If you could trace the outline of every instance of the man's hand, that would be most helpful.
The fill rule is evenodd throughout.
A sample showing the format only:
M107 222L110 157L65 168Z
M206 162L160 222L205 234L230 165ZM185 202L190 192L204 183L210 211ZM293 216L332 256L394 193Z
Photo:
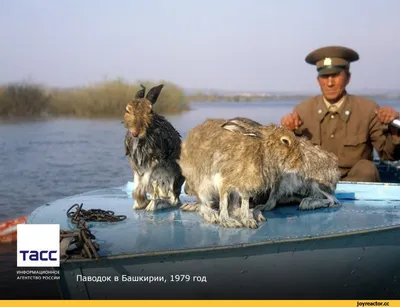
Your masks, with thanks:
M375 111L380 122L384 124L388 124L392 122L394 119L398 119L400 117L398 112L392 108L387 106L385 106Z
M297 112L295 110L294 112L286 115L281 119L281 125L287 128L292 131L298 129L302 124L302 122Z
M400 118L400 116L399 112L398 112L392 108L387 106L385 106L377 110L374 111L377 115L379 121L384 124L390 124L393 120L398 119ZM400 129L395 128L391 125L389 125L389 130L392 136L396 141L400 139Z

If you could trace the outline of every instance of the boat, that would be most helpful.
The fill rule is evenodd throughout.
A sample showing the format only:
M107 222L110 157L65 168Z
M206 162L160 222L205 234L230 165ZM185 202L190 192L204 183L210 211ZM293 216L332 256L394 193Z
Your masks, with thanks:
M337 185L336 196L342 203L340 207L303 211L298 210L298 206L284 205L264 213L266 220L258 229L232 229L205 223L196 212L184 212L174 209L156 212L136 211L132 209L133 181L118 187L97 190L57 200L39 207L27 217L26 224L60 224L61 229L71 231L78 229L71 219L71 209L100 209L125 217L115 222L87 222L87 226L94 237L97 248L94 256L71 257L61 262L59 286L62 298L67 299L302 299L377 299L400 298L400 283L396 280L400 273L400 163L376 162L385 183L341 182ZM183 202L196 200L185 194L183 187L181 197Z

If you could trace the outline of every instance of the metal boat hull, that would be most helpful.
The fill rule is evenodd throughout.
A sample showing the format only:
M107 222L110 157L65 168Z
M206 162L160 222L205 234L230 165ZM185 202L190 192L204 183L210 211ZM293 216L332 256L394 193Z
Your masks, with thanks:
M63 264L62 269L61 287L64 297L70 299L303 299L377 299L400 298L400 284L397 280L400 275L400 229L397 227L384 230L315 239L300 240L296 242L276 242L245 247L237 246L225 249L208 250L170 254L156 254L136 257L132 256L118 257L111 259L103 259L99 262L72 262ZM134 277L145 276L163 276L166 282L146 282L122 281L122 275ZM91 276L111 276L112 282L79 282L78 275ZM114 281L114 277L118 277L120 282ZM187 283L187 275L191 279Z
M231 229L205 223L196 212L181 212L177 209L153 213L133 210L132 190L134 184L130 182L125 186L89 192L56 201L38 208L28 217L27 223L56 223L61 225L61 229L72 229L76 227L67 219L66 212L75 203L83 203L84 209L98 208L126 215L126 220L114 223L90 223L90 228L100 246L98 261L92 259L70 260L61 264L60 288L64 298L71 299L297 299L303 298L314 299L400 299L400 284L397 280L400 274L400 185L375 183L339 183L335 196L343 203L339 208L328 208L309 211L299 211L296 206L281 206L263 214L268 219L257 229Z

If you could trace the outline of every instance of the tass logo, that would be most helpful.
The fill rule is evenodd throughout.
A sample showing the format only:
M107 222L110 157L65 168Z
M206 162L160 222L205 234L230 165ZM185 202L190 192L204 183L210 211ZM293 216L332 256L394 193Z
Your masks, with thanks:
M56 224L17 224L17 267L59 267L60 260L60 225Z
M48 261L48 260L52 261L56 261L58 260L56 254L57 256L58 251L57 250L47 251L45 250L41 251L31 250L33 251L26 250L22 250L18 252L23 255L23 261L25 261L29 259L31 261Z

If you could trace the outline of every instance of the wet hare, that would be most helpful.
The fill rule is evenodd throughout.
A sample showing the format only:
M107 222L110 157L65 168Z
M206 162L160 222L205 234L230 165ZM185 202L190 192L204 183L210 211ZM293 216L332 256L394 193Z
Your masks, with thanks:
M340 204L335 195L336 186L340 179L340 175L337 157L333 154L324 150L319 146L314 146L307 138L298 138L296 155L300 155L301 163L298 173L282 173L273 187L269 192L269 197L267 203L261 204L262 198L265 200L265 193L256 201L260 205L255 208L262 210L271 210L280 202L288 202L292 200L300 200L299 210L307 210L325 207L333 207ZM226 122L222 127L229 129L231 124L236 124L249 131L253 130L252 134L253 136L262 125L248 119L240 118L234 118Z
M141 85L142 89L138 91L134 99L126 105L126 111L124 117L124 124L127 131L125 137L125 151L133 171L134 183L134 192L133 192L134 204L133 209L144 209L148 211L152 211L166 208L180 205L179 195L181 191L181 187L184 181L179 164L177 162L181 149L181 136L169 122L164 117L159 115L154 112L153 107L157 100L164 85L161 85L151 88L145 98L145 87ZM147 199L146 194L150 195L151 200Z
M247 125L242 125L240 121L227 121L223 119L209 119L190 130L186 138L183 142L179 162L190 191L197 196L198 204L182 206L182 210L193 211L198 211L203 219L211 223L218 223L226 227L245 227L254 228L258 227L257 221L263 221L263 217L251 211L250 206L250 199L272 189L282 173L295 174L301 169L301 156L298 149L299 141L292 132L277 126L262 126L249 121ZM229 200L238 198L234 196L240 196L240 216L236 220L229 212Z
M337 184L340 180L340 174L338 166L338 158L333 154L324 150L320 147L313 144L305 138L299 138L299 148L301 155L302 163L299 172L294 174L284 174L280 179L279 183L274 186L270 193L267 203L256 207L260 210L271 210L275 207L277 203L287 201L296 200L300 201L299 210L310 210L327 207L335 207L340 204L339 200L335 197L335 193Z

